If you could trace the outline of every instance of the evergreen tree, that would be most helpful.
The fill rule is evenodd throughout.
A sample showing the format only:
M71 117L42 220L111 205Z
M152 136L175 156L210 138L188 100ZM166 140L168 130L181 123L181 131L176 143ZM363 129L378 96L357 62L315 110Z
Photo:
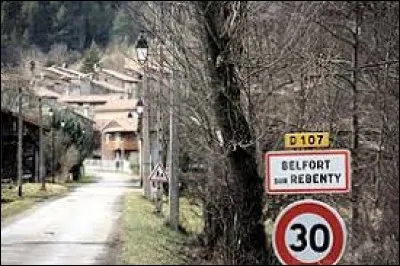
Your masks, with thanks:
M136 35L133 29L135 22L121 11L119 17L116 21L117 9L124 5L119 1L1 1L1 37L2 57L1 61L4 62L13 58L13 50L23 48L28 48L33 45L39 47L42 51L47 52L53 44L66 44L69 50L75 50L81 52L90 47L93 41L101 47L105 47L109 42L115 31L115 35L120 36L125 36Z
M89 73L94 72L94 65L99 63L100 59L100 52L98 46L93 42L90 48L85 55L82 67L81 68L81 72L85 73Z
M112 33L111 31L112 37L113 39L118 42L128 41L129 42L133 42L138 34L139 30L139 28L137 24L132 17L123 10L120 10L116 16L113 22Z

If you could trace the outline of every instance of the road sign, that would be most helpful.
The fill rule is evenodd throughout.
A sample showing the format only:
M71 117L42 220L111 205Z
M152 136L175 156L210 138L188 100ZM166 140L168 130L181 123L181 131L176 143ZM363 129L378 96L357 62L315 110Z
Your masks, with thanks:
M148 178L151 181L168 182L169 182L169 180L168 176L165 171L163 167L159 162L154 168L152 172L150 174Z
M336 150L286 151L274 151L266 153L265 158L266 173L265 184L266 193L271 194L283 194L322 193L349 193L351 184L350 161L350 152L347 150L341 150Z
M291 204L284 209L276 219L272 239L273 246L275 253L282 264L289 265L334 265L339 261L343 254L345 249L347 236L345 224L339 214L331 207L325 203L313 200L303 200Z
M318 148L329 147L330 143L329 142L329 132L304 132L300 133L288 133L284 135L284 144L285 148Z

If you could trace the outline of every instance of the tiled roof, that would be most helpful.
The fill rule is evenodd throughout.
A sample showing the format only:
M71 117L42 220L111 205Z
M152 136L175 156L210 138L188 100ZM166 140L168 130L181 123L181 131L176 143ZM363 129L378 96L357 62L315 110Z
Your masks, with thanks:
M95 112L102 111L110 111L127 110L127 111L131 110L135 110L137 105L138 99L112 99L105 104L106 105L96 106L94 108Z
M61 102L75 103L79 102L86 103L91 103L98 102L96 103L102 102L106 103L108 101L118 99L121 97L119 94L92 94L90 95L75 95L63 96L58 100Z
M113 85L109 83L102 81L95 80L91 80L91 84L92 83L96 85L100 86L111 91L118 92L126 92L126 90L125 89L118 86Z
M95 123L95 129L101 131L101 129L111 120L109 119L96 119L95 121L96 125Z
M61 97L61 94L57 93L58 92L53 91L41 86L35 89L35 94L40 97L45 98L51 98L56 99Z
M139 74L143 75L143 67L139 64L141 63L136 62L136 61L129 58L125 57L124 64L124 69L126 69L134 71Z
M71 111L75 114L87 120L91 123L96 123L93 118L92 118L89 116L84 114L83 110L79 108L69 108L70 112Z
M128 132L137 131L138 129L138 117L136 116L131 117L133 118L117 118L109 120L106 124L105 123L101 129L102 133L113 132Z
M23 117L23 120L25 123L33 125L37 127L40 127L37 117L32 114L28 115L26 113ZM16 118L18 118L18 112L13 111L8 109L8 108L1 107L1 111L3 114L10 115ZM47 125L43 124L43 127L45 130L49 130L49 128Z
M74 75L78 77L79 76L87 76L87 74L71 69L67 68L59 67L57 67L57 69L70 74Z
M102 68L104 69L101 69L101 72L105 73L121 80L127 81L130 82L139 82L140 80L133 77L120 72L114 71L115 70L106 69Z
M54 67L47 67L46 70L50 72L54 73L61 76L61 77L65 77L69 79L77 78L75 76L68 73L60 70Z

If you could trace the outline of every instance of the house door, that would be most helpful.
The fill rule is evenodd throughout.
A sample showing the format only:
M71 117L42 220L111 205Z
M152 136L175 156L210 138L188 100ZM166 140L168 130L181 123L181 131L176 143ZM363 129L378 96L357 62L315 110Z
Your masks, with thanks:
M119 149L115 151L115 160L120 160L121 158L121 150Z

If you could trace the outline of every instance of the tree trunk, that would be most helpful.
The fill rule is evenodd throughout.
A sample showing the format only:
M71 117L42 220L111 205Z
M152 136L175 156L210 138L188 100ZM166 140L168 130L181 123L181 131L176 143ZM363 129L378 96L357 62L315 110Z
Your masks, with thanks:
M241 46L239 38L230 36L229 30L223 29L223 23L214 21L223 14L225 22L236 12L236 25L240 25L240 20L244 18L245 3L225 3L214 3L205 14L205 21L208 25L207 37L209 61L208 65L215 102L214 109L217 121L224 139L225 147L228 151L227 160L228 169L227 174L227 195L221 195L220 200L225 197L230 197L230 202L223 201L221 206L217 205L223 220L213 226L214 239L222 238L224 247L224 263L235 264L262 264L266 262L265 235L262 217L262 207L263 193L262 178L258 175L254 144L242 149L239 143L249 143L253 140L250 127L240 107L240 94L241 88L237 81L237 74L233 63L228 62L228 58L240 57ZM234 45L238 46L230 49Z

